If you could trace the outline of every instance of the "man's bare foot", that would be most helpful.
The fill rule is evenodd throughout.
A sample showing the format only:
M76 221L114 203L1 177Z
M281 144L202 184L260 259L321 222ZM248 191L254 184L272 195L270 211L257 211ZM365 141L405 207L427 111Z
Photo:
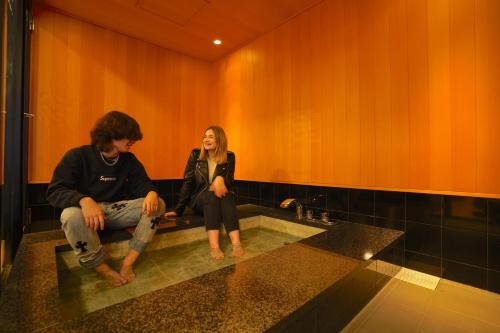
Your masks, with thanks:
M243 257L244 255L244 251L241 244L234 244L232 245L232 249L231 256L234 257Z
M220 248L211 248L210 253L210 255L213 259L220 260L224 259L224 254L221 250Z
M122 264L120 271L120 275L128 282L125 283L130 283L134 280L136 276L133 270L133 266L132 265L128 265Z
M100 275L104 277L107 282L113 287L118 287L123 285L127 283L127 280L115 271L108 265L104 263L96 267L95 269Z

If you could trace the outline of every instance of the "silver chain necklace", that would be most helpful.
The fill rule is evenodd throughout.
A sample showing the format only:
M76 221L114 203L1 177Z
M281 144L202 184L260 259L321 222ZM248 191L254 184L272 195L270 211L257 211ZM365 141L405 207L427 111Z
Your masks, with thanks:
M109 166L113 166L118 162L120 155L118 154L115 158L109 159L105 158L102 152L100 152L100 155L104 163Z

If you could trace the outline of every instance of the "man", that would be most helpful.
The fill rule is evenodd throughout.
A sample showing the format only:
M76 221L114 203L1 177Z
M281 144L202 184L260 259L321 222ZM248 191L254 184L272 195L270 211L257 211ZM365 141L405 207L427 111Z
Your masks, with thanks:
M135 277L133 264L151 240L157 229L157 217L165 212L165 204L152 184L143 166L133 154L129 152L134 143L142 139L142 134L138 123L131 117L119 111L112 111L100 118L90 132L91 144L72 149L66 153L55 169L52 179L47 191L47 199L50 204L63 210L61 216L62 228L80 263L84 267L97 270L112 286L119 286L132 282ZM137 226L129 245L130 249L123 261L119 272L112 269L105 261L105 255L96 230L111 229L122 229L132 226Z

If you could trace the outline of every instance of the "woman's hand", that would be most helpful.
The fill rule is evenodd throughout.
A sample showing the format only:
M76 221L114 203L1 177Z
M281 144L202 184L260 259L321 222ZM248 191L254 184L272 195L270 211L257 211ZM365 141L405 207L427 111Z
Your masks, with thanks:
M92 230L96 231L99 229L104 231L104 225L105 217L102 210L98 204L90 197L84 197L79 201L82 211L84 217L85 225Z
M143 203L142 208L142 213L146 214L147 216L151 216L158 210L159 202L158 195L155 191L150 191L146 196Z
M217 176L213 181L210 187L210 188L218 198L223 198L221 197L225 196L228 191L225 185L224 178L220 176Z
M177 216L177 213L174 211L169 211L171 212L167 212L163 215L166 217L173 217Z

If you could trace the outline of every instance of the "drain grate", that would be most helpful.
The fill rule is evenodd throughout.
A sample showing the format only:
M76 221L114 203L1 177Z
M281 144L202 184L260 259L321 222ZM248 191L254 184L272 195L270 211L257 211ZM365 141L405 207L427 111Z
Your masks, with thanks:
M382 274L393 277L400 280L429 289L434 290L439 282L441 278L435 276L413 270L379 260L377 260L370 264L368 268Z
M423 287L428 289L435 290L439 282L440 278L432 275L405 268L402 268L398 274L396 274L395 278L410 283Z

